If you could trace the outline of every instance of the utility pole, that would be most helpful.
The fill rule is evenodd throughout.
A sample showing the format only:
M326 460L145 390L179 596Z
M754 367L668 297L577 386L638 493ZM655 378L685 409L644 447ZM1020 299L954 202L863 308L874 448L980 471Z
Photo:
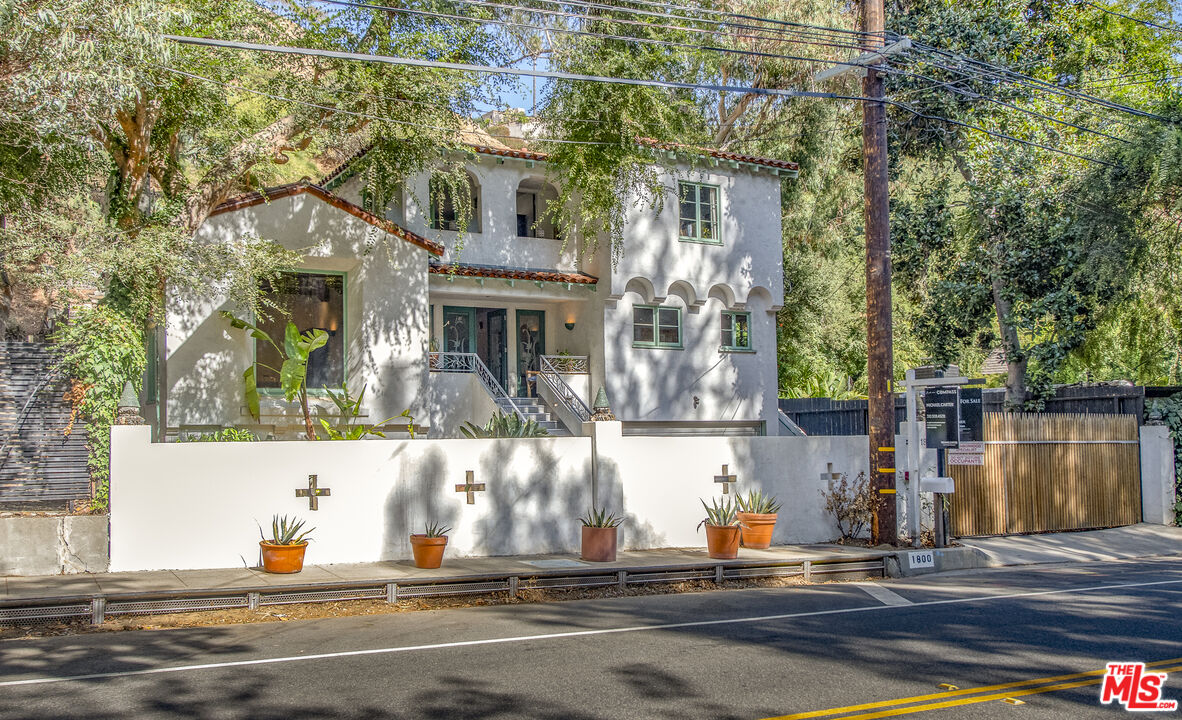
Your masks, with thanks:
M870 486L876 502L871 531L873 544L897 544L894 396L891 385L893 370L891 275L886 107L881 100L884 96L883 78L874 67L868 67L863 81L863 143L868 363L868 397ZM882 52L885 44L884 0L862 0L866 52Z

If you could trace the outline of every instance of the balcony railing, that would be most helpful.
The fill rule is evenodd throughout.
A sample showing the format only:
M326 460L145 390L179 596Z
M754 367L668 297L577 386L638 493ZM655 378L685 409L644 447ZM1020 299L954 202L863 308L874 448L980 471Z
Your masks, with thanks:
M589 374L589 360L587 356L555 355L543 355L542 360L550 365L551 371L560 374Z

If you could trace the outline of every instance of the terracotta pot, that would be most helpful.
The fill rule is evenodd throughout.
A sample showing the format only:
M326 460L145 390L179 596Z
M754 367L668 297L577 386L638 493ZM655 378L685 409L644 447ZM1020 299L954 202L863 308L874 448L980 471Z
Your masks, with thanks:
M297 545L281 545L260 541L262 553L264 571L271 573L287 574L301 572L307 545L306 541Z
M596 562L612 562L616 560L617 552L617 527L604 528L583 526L581 541L581 559Z
M741 523L741 545L746 548L765 549L770 546L774 527L777 519L777 513L764 514L739 512L737 515Z
M706 532L709 557L715 559L737 559L740 539L740 529L739 525L727 526L718 526L706 524Z
M411 534L410 538L415 566L424 569L434 569L441 567L444 551L448 540L447 536L437 537L429 537L424 534Z

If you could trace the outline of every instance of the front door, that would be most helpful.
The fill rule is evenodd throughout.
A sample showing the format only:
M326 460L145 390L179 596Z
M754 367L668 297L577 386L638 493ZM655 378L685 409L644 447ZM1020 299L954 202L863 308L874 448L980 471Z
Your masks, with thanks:
M475 309L470 307L455 307L445 306L443 310L443 352L454 353L471 353L476 352L476 336Z
M485 314L484 322L485 340L484 344L486 357L482 357L492 374L496 378L503 388L507 387L508 374L507 359L508 336L507 329L507 311L503 309L488 309L481 312Z
M536 383L532 374L538 370L541 356L545 353L545 311L525 310L518 310L516 319L517 331L517 391L519 396L530 397L536 396Z

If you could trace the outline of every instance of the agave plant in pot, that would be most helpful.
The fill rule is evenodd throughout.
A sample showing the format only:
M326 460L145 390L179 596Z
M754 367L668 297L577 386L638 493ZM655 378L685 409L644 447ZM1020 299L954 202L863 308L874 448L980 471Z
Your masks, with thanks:
M427 523L424 528L425 532L420 534L412 533L410 539L415 566L424 569L435 569L440 567L448 540L447 533L452 529L439 523Z
M597 509L592 507L584 517L580 518L582 524L581 545L581 559L596 562L612 562L616 560L617 552L617 539L618 527L623 520L604 509Z
M728 498L723 498L721 503L716 499L712 499L712 505L707 505L703 499L701 502L706 512L706 516L698 525L699 530L705 524L709 557L716 559L732 559L737 558L740 538L740 528L737 516L737 506Z
M774 528L781 505L774 496L765 493L761 490L751 490L746 495L740 494L736 496L735 501L738 509L737 516L740 522L741 545L746 548L765 549L770 546Z
M274 515L272 525L272 537L267 540L260 526L260 544L263 569L271 573L297 573L301 571L310 534L315 528L301 532L305 522L294 517Z

